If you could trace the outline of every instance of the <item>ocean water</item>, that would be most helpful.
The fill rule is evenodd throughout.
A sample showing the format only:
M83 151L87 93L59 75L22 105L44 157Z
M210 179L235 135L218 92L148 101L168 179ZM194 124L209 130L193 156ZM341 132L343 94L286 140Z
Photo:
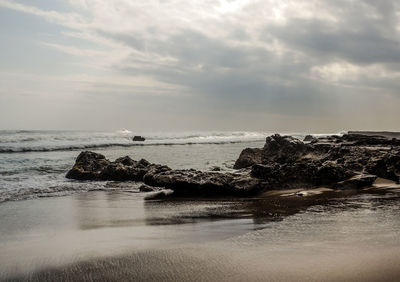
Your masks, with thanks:
M217 166L224 170L230 170L241 151L247 147L263 147L266 137L275 132L174 132L132 132L125 129L112 132L66 131L50 131L0 130L0 202L43 197L60 196L78 192L106 189L138 189L138 183L94 182L75 181L66 179L65 174L72 166L80 151L91 150L103 154L111 160L127 155L135 159L144 158L153 163L165 164L173 168L192 168L204 170ZM146 142L132 142L133 135L141 135L146 138ZM305 133L286 133L300 139L304 138Z
M0 202L41 197L59 196L79 192L106 189L137 189L139 183L94 182L67 180L64 175L71 168L78 154L83 150L91 150L103 154L111 160L127 155L135 159L144 158L154 163L166 164L173 168L192 168L206 170L218 165L223 170L230 170L242 149L248 147L262 147L266 136L273 134L268 132L203 132L157 133L133 132L126 130L110 132L60 131L0 131ZM133 135L142 135L146 137L146 142L132 142Z

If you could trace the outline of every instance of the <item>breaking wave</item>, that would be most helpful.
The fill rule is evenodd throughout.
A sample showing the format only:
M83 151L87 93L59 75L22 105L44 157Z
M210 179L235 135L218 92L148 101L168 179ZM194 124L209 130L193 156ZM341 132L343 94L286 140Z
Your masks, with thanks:
M182 145L207 144L215 144L238 143L264 140L268 133L256 132L223 132L187 133L155 133L141 134L147 139L143 142L136 142L132 141L133 133L128 130L120 130L114 133L90 132L66 132L62 131L58 132L48 131L49 132L37 131L24 131L0 132L0 153L46 152L53 151L62 151L116 147L153 146Z

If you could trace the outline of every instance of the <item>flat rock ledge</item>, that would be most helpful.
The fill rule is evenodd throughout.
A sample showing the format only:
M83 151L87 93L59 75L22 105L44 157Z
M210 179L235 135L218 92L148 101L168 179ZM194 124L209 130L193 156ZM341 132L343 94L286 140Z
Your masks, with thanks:
M81 180L139 181L144 183L142 191L152 191L151 187L160 187L173 190L175 195L196 196L250 196L271 189L313 188L322 186L337 189L360 189L371 186L377 177L388 179L399 183L400 177L400 140L395 138L389 138L382 136L369 136L358 134L346 134L342 136L336 136L316 137L308 136L304 142L290 136L283 136L276 134L266 138L266 142L263 148L248 148L242 151L234 166L237 172L202 171L191 169L175 170L163 165L151 163L144 159L137 161L127 156L119 158L114 161L107 160L103 155L88 151L81 152L77 158L74 167L67 173L66 178Z
M104 155L88 151L84 151L79 154L73 167L66 175L67 178L81 180L103 180L126 181L140 181L145 183L141 191L151 191L150 187L160 187L173 190L175 195L200 195L204 196L225 195L246 196L260 192L263 187L263 180L250 176L250 171L238 173L223 173L207 171L200 171L192 169L182 170L174 170L165 165L153 164L143 159L136 161L127 156L119 158L112 162L106 159Z

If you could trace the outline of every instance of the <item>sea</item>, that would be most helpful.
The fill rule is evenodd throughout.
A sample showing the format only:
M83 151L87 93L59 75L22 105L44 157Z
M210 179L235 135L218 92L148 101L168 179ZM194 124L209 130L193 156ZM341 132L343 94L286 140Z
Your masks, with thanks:
M137 189L137 183L125 183L118 188L118 183L104 182L90 182L70 180L65 178L65 174L73 165L80 151L89 150L103 154L111 160L127 155L136 160L144 158L153 163L165 164L173 168L192 168L206 170L216 166L226 170L231 169L234 161L239 155L241 150L249 146L261 146L268 132L203 132L155 133L134 132L124 129L111 132L67 131L41 131L15 130L0 131L0 202L20 200L42 197L49 197L67 195L73 193L104 189ZM135 142L131 140L134 135L142 135L147 139L143 142Z
M153 163L164 164L176 169L191 168L203 170L209 170L216 166L224 170L231 170L242 149L249 147L262 147L266 137L274 132L227 132L223 131L201 132L180 132L176 133L166 132L133 132L126 129L110 132L74 131L7 130L0 131L0 202L20 200L42 197L49 197L67 195L73 193L104 189L137 189L137 183L124 183L120 185L114 182L93 182L69 180L64 177L73 164L80 151L89 150L101 153L111 160L125 155L137 160L144 158ZM141 135L147 139L143 142L135 142L131 140L134 135ZM303 138L305 134L291 133L296 137Z

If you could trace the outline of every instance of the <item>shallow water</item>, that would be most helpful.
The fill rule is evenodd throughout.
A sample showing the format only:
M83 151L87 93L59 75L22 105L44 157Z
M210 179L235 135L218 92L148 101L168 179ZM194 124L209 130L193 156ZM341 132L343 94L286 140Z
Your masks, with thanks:
M128 155L135 159L144 158L154 163L165 164L173 168L192 168L206 170L218 165L223 170L229 170L240 153L244 148L262 146L266 135L262 133L238 132L166 133L149 133L144 136L150 138L143 143L131 141L132 133L120 132L109 133L105 132L45 131L0 131L0 203L4 201L67 195L72 193L109 188L109 184L116 189L121 188L114 183L104 182L92 182L72 181L65 178L65 174L72 166L81 150L93 150L104 155L112 160L122 156ZM135 189L139 186L134 183L129 183L131 189Z
M107 188L108 182L86 182L72 181L65 178L65 174L72 166L80 151L85 150L91 150L103 154L111 160L128 155L134 159L144 158L151 162L168 165L172 168L191 168L203 170L208 170L215 166L219 167L223 170L230 170L242 150L247 147L263 147L266 137L273 132L230 132L226 131L216 132L131 132L127 130L112 132L66 131L44 131L0 130L0 203L6 201L67 195L74 193ZM132 136L138 134L146 137L146 142L132 142ZM291 134L301 139L305 135L301 133ZM136 189L138 185L132 184L131 188ZM117 189L118 185L111 184Z

